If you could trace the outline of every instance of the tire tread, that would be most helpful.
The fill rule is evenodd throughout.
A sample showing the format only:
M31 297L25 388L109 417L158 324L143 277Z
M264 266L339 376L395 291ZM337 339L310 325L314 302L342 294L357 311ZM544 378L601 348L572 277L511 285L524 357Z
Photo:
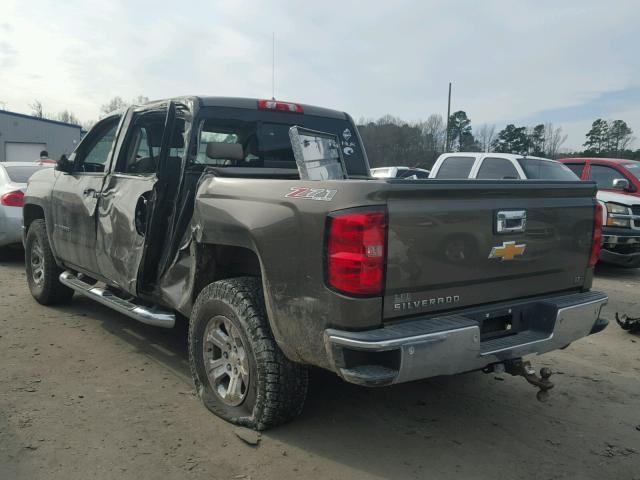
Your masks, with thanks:
M74 291L60 282L59 277L62 271L58 266L48 240L45 219L36 219L30 224L27 236L25 258L25 262L27 270L27 277L31 293L38 302L44 305L54 305L66 303L70 301L73 295ZM44 283L41 291L34 291L29 265L30 249L34 237L36 237L43 251L44 275Z
M301 413L307 393L308 379L308 372L305 366L290 361L279 348L270 329L264 305L264 299L260 279L255 277L239 277L214 282L205 287L199 294L194 306L190 322L190 333L194 328L194 322L198 321L199 311L203 305L213 299L227 302L234 310L245 329L254 354L257 372L257 396L252 416L231 418L230 422L259 430L265 430L287 422ZM194 345L189 334L189 353L191 369L197 388L201 388L196 371Z

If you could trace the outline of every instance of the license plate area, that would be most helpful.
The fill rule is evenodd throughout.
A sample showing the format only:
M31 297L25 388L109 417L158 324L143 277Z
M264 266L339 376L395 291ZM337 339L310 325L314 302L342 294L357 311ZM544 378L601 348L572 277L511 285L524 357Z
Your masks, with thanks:
M556 313L556 309L549 304L541 303L533 303L509 308L497 309L493 310L477 311L465 316L473 318L479 323L481 338L481 342L511 336L526 331L552 332L555 320Z
M511 313L506 315L499 315L483 319L480 325L481 341L513 335L517 333L514 329L513 316Z
M474 320L478 321L480 328L481 338L481 342L493 339L514 335L529 328L523 317L523 311L520 309L506 308L478 313L474 316Z

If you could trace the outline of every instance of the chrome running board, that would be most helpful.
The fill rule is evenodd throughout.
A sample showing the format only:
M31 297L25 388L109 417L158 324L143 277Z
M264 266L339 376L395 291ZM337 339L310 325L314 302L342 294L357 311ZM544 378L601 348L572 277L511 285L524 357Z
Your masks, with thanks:
M165 328L173 328L175 324L175 315L169 312L158 310L152 310L146 307L137 305L129 301L125 300L102 288L95 287L79 279L71 272L65 271L59 277L61 283L78 293L88 297L112 309L144 324Z

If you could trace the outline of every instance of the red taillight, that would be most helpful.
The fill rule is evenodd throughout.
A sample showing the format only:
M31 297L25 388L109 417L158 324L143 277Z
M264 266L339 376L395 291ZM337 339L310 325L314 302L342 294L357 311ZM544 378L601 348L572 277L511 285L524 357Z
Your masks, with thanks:
M4 206L17 207L22 207L24 204L24 193L19 190L18 191L14 191L3 194L0 198L0 204Z
M385 252L386 215L384 211L378 210L353 210L348 212L333 214L329 217L328 226L327 255L327 278L329 286L337 290L348 294L373 296L382 294L383 285Z
M603 210L600 203L596 202L592 244L591 253L589 263L589 267L594 267L598 261L602 243Z
M299 113L303 113L303 110L300 104L279 101L273 100L258 100L258 109L265 110L273 110L290 112Z

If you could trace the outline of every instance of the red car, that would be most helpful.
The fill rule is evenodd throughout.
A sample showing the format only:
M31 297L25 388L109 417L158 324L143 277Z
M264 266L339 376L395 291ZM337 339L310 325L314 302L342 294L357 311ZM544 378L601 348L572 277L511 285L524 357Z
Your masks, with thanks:
M566 158L558 160L569 168L583 180L591 180L596 182L599 190L603 190L623 192L626 194L640 197L640 162L632 160L623 159L601 158Z

